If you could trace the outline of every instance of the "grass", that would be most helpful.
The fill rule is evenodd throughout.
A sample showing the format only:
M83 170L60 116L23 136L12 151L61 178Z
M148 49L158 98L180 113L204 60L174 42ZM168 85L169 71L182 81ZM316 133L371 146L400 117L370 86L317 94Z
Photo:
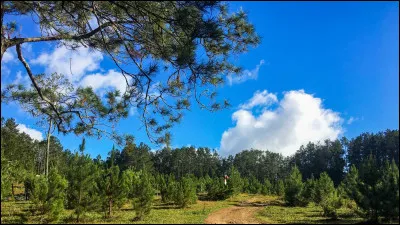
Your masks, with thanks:
M113 217L108 219L104 218L104 214L100 212L89 212L82 216L82 221L79 223L144 223L148 224L155 223L172 223L185 224L204 223L204 221L209 214L219 209L235 205L235 204L248 198L247 194L238 196L224 201L197 201L197 203L184 209L177 208L176 206L162 203L158 197L154 200L153 208L148 216L142 221L133 221L135 214L131 204L126 204L119 210L114 210ZM31 203L28 201L10 201L1 203L1 223L41 223L45 222L44 217L39 215L33 215L30 210ZM58 222L61 223L75 223L75 217L72 210L65 210Z
M169 223L186 224L203 223L209 214L220 209L234 206L251 205L251 203L258 204L268 204L261 209L256 216L256 217L265 223L301 223L305 224L328 223L356 223L363 222L363 219L355 215L351 209L344 207L338 210L339 219L332 220L322 215L322 209L318 206L311 204L306 207L286 207L280 197L274 196L240 194L238 196L222 201L206 201L198 200L196 204L190 206L184 209L177 208L176 206L162 203L158 197L154 200L153 208L148 216L142 221L133 221L135 214L131 204L126 204L119 210L115 209L112 218L106 219L102 212L90 212L83 216L81 223L143 223L147 224L152 223ZM31 203L28 201L10 201L1 203L1 223L41 223L45 222L44 217L39 215L33 215L30 209ZM58 223L75 223L75 217L72 210L65 210Z

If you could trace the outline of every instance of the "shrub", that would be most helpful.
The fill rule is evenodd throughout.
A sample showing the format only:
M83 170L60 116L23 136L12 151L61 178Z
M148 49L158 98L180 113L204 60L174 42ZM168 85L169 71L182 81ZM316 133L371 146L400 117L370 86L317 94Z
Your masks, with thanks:
M300 172L296 166L294 167L293 167L291 172L289 176L286 180L285 187L285 192L284 199L287 204L291 206L296 206L301 205L301 193L303 188L302 177L302 176Z

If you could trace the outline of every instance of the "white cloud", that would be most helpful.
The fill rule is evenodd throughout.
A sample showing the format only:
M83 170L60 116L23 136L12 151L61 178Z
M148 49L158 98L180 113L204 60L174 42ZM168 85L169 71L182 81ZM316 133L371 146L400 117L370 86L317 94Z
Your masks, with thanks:
M85 87L90 86L92 87L94 91L103 90L110 88L114 88L120 90L121 94L125 93L126 87L126 80L122 74L113 70L109 70L105 75L98 73L90 75L85 76L80 82L80 85ZM130 78L127 80L129 81L132 79Z
M29 87L31 83L31 81L28 75L24 74L26 75L22 76L22 72L20 71L18 71L16 75L15 80L14 79L13 84L17 84L15 85L21 84L25 86L25 87Z
M268 106L278 101L276 95L267 92L267 90L265 90L261 92L260 91L256 91L251 99L246 102L245 104L241 104L239 107L243 109L250 109L256 106Z
M264 102L268 101L259 101L260 105L264 104L263 112L258 116L254 115L252 111L242 108L233 113L232 120L236 122L235 126L224 131L220 144L220 151L221 155L235 154L243 150L252 148L280 153L286 156L293 154L302 144L306 144L310 141L314 142L326 139L336 139L343 131L341 125L343 121L337 112L327 109L322 106L322 100L304 92L304 90L284 92L284 97L278 104L277 108L273 110L268 109L269 105ZM254 96L256 96L268 92L256 92Z
M259 70L260 68L265 62L264 60L261 60L259 64L252 70L251 71L247 70L245 70L244 69L243 74L232 77L232 75L228 75L227 78L229 82L229 85L238 84L238 83L242 83L248 80L256 80L258 77Z
M41 141L43 140L43 137L41 132L37 130L29 128L25 125L23 124L18 124L17 128L21 133L25 133L28 134L31 138L36 140Z
M2 59L2 63L7 63L14 60L15 58L13 54L7 50L7 51L4 52Z
M359 119L358 117L351 117L347 120L347 124L349 125L356 121L360 120Z
M90 51L89 48L80 47L75 50L69 50L64 46L56 48L52 53L43 53L35 59L31 60L31 63L34 64L41 65L46 67L45 72L50 73L57 72L62 74L69 78L72 82L80 80L80 79L85 73L94 71L100 68L100 63L103 59L103 55L97 51Z

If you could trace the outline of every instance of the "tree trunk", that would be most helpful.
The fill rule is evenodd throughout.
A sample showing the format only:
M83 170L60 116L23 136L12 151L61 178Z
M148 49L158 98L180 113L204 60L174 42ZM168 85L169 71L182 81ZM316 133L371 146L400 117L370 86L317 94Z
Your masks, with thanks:
M110 198L109 203L109 208L108 213L108 217L111 218L112 214L112 201Z
M12 200L15 200L14 194L15 196L14 191L14 186L12 181Z
M50 140L51 135L50 131L52 126L52 121L50 118L49 127L47 138L47 147L46 162L46 170L45 175L48 176L49 172L49 156Z

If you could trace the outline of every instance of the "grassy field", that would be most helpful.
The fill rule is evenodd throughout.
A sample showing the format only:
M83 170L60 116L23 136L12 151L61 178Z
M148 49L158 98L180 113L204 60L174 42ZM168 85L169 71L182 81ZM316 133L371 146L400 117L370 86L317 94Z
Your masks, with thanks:
M173 205L162 204L159 198L156 198L151 213L142 221L133 221L135 213L132 209L131 204L126 204L119 210L115 210L112 218L108 219L104 219L104 215L100 212L91 212L86 214L82 219L81 223L181 223L203 223L209 214L218 210L224 208L246 204L252 207L251 204L267 204L267 206L261 207L256 216L259 220L265 223L355 223L362 222L362 219L358 217L348 208L343 208L339 210L339 220L331 220L323 216L320 207L311 205L307 207L285 207L280 199L275 196L267 196L242 194L238 196L224 201L200 201L186 209L181 209L177 208ZM14 202L1 202L1 223L39 223L44 222L43 217L39 215L32 215L30 208L31 203L26 201L18 201ZM66 210L59 222L62 223L75 223L75 216L73 216L71 210Z

